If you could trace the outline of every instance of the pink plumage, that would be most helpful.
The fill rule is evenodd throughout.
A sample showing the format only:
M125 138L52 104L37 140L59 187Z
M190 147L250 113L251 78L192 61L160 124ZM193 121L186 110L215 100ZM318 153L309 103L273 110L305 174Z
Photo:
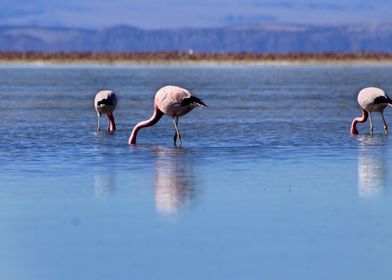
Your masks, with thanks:
M374 87L368 87L361 90L358 95L357 99L362 111L362 116L354 119L351 126L350 133L355 135L359 133L357 129L357 123L361 123L365 122L369 117L370 127L370 133L373 134L373 125L372 120L371 113L375 112L379 112L381 114L384 125L384 130L387 135L388 133L388 127L385 120L383 113L384 110L387 106L392 104L392 100L388 97L382 89Z
M176 86L165 86L158 90L155 96L154 103L154 108L153 115L147 120L140 122L135 126L129 139L129 144L136 144L136 140L138 132L141 128L148 127L153 125L157 123L161 117L165 114L173 118L173 120L176 132L174 136L174 144L176 144L177 136L181 144L182 142L181 136L178 127L178 117L186 114L196 107L207 107L200 99L192 95L191 92L186 89Z
M97 132L98 131L100 130L100 118L102 114L106 114L109 120L108 131L115 131L116 127L113 113L116 108L117 104L117 98L114 92L110 90L100 90L96 95L94 101L94 106L96 110L98 118Z

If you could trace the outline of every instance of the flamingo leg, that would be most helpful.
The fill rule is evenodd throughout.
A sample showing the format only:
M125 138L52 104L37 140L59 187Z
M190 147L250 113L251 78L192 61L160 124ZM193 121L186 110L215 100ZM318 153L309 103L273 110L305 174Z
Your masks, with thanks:
M381 114L384 126L384 130L385 134L389 135L388 134L388 127L384 117L383 112L381 112Z
M100 114L97 114L98 119L97 124L97 132L101 131L100 130Z
M181 145L182 145L182 140L178 127L178 116L174 116L176 117L173 117L173 122L176 130L176 134L174 136L174 145L176 145L176 142L177 136L179 140Z
M174 143L174 145L176 145L177 137L177 131L175 131L173 139Z
M369 111L369 115L370 129L370 134L373 135L373 125L371 113Z

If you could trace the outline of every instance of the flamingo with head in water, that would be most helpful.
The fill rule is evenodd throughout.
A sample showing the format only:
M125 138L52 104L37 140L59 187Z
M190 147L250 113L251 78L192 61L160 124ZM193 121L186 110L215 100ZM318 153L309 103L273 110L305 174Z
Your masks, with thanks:
M108 131L112 132L116 130L116 127L113 113L117 105L117 98L114 92L110 90L100 90L96 95L94 101L94 106L96 110L98 118L97 132L98 131L100 130L100 118L102 114L106 114L109 120Z
M362 111L362 116L354 119L351 126L350 133L354 135L359 134L357 127L357 123L361 123L365 122L369 117L370 127L370 133L373 134L373 125L372 120L371 113L376 112L382 113L381 114L384 125L384 130L387 135L388 133L388 127L385 120L383 113L384 110L387 106L392 104L392 100L385 93L382 89L374 87L368 87L361 90L358 95L357 99Z
M178 118L181 116L186 114L196 107L208 107L200 99L194 96L186 89L176 86L165 86L158 90L155 96L154 103L154 110L152 116L147 120L140 122L134 127L128 142L130 144L136 144L137 135L140 129L151 126L157 123L164 114L165 114L173 118L173 121L175 129L174 140L174 144L176 144L177 137L182 145L182 139L178 127Z

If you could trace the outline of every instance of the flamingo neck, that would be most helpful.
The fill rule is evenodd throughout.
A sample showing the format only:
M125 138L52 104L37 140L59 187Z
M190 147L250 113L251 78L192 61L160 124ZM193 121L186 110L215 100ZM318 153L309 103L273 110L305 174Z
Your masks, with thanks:
M357 126L357 123L361 123L366 122L366 121L368 118L368 112L362 108L361 107L362 115L363 116L354 119L351 126L350 133L354 135L359 134L359 133L356 126Z
M108 114L109 124L109 131L111 131L111 132L116 130L116 127L113 114L111 113Z
M140 122L134 127L128 142L130 144L136 144L136 141L137 135L140 129L142 128L151 126L157 123L163 115L163 114L155 105L153 114L150 118L150 119Z

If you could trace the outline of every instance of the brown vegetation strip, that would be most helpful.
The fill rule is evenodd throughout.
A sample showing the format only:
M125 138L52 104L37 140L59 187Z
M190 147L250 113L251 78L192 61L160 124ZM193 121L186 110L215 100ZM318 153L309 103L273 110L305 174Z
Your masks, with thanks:
M313 53L285 53L281 54L267 53L250 53L246 52L236 53L216 53L196 52L192 53L186 52L0 52L0 61L11 62L15 62L19 61L24 62L42 61L50 63L53 62L87 62L85 63L93 62L112 63L133 62L138 63L159 61L196 62L201 61L224 62L265 62L284 61L295 62L318 61L322 62L325 61L377 61L381 62L386 61L392 61L392 53L357 52L353 53L339 53L335 52Z

